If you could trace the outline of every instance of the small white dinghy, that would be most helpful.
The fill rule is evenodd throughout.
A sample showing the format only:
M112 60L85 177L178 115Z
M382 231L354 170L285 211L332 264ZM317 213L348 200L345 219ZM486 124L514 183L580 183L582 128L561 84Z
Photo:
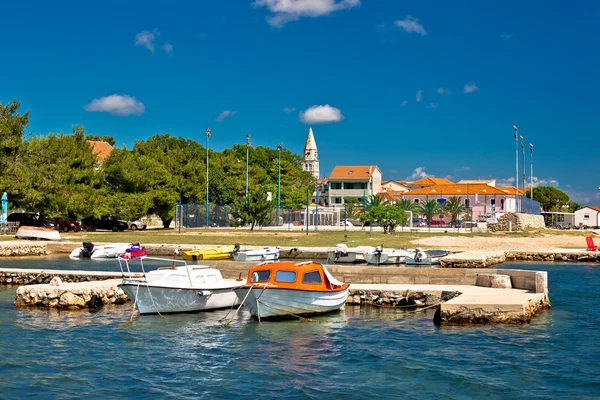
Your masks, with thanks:
M330 263L360 263L365 262L364 254L375 250L375 248L371 246L361 246L350 248L344 243L341 243L336 245L335 249L328 251L328 257L327 261Z
M69 256L71 258L89 258L93 259L110 258L116 258L120 255L126 252L130 245L126 243L117 243L99 246L95 246L90 242L83 242L83 246L79 248L74 249Z
M130 260L119 258L123 279L119 286L134 303L140 314L191 312L228 308L241 303L233 288L245 284L246 280L229 280L223 279L221 272L217 269L199 265L188 265L184 260L174 260L150 257L139 257L139 261L144 274L144 278L131 278ZM157 260L172 264L145 273L143 260Z
M60 233L56 230L48 228L28 226L20 226L15 235L16 238L27 239L52 240L59 241L61 240Z
M409 256L414 254L414 251L409 249L403 248L384 250L383 246L379 246L373 250L364 253L364 257L365 261L369 264L379 265L386 264L398 264L405 263L405 257Z
M254 250L240 250L237 243L232 254L235 261L254 261L252 262L271 261L278 260L280 255L280 247L266 247L262 249Z
M429 265L440 264L439 259L449 253L446 251L435 250L429 251L425 251L420 248L416 248L414 253L405 257L405 263L408 265Z

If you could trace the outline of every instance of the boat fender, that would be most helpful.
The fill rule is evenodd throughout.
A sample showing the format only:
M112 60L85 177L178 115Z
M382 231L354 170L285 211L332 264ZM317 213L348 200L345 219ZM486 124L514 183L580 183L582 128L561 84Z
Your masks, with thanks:
M197 292L199 296L206 297L210 296L211 294L212 296L212 292L208 291L209 290L205 290L203 291L199 291Z

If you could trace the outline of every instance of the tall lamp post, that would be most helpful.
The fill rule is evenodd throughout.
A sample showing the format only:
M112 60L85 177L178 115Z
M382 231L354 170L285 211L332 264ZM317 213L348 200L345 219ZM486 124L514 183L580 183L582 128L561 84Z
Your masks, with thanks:
M519 181L518 174L519 176L518 161L518 130L517 126L513 126L514 131L514 135L516 146L516 176L515 174L516 182L516 193L515 198L516 202L515 207L515 212L519 212L519 204L518 197Z
M530 182L530 196L533 201L533 151L534 147L533 144L530 143Z
M205 134L206 138L206 228L210 227L209 226L209 137L210 139L212 129L210 128L206 128Z
M520 136L521 144L523 159L523 189L524 195L523 197L526 201L526 191L527 187L526 176L526 164L525 155L524 144L524 140L523 136Z
M245 189L246 203L248 199L248 163L249 149L251 145L250 142L251 135L247 133L246 138L246 185Z
M277 203L277 226L279 226L280 222L280 196L281 192L280 188L281 174L281 160L282 142L279 142L277 149L278 153L278 182Z

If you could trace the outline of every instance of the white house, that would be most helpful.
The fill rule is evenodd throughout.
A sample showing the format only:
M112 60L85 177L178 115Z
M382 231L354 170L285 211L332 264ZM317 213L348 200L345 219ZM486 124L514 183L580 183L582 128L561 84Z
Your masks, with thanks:
M328 178L329 183L328 188L328 205L340 205L345 204L346 200L350 198L361 200L380 193L382 190L381 180L382 174L379 168L373 165L367 166L336 166Z
M600 207L596 206L587 206L579 210L575 211L575 226L579 226L596 227L600 226Z

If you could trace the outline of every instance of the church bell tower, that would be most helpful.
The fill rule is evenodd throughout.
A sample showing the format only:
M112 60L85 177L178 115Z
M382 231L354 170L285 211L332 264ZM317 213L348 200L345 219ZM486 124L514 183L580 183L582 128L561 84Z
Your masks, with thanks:
M304 159L303 170L311 173L316 181L319 177L319 165L317 148L313 133L312 128L309 128L308 134L304 150Z

